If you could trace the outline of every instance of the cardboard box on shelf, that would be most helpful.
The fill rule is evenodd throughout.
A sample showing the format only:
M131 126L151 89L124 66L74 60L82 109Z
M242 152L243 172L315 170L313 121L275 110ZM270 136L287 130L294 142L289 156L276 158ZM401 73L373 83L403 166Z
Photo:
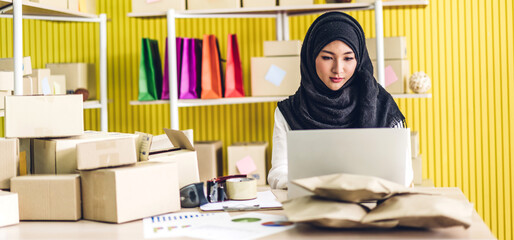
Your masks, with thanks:
M84 131L83 116L83 104L81 95L55 95L51 96L6 96L5 101L5 137L31 138L58 137L81 135Z
M179 182L179 187L181 188L187 185L192 183L196 183L200 181L198 164L197 155L196 151L188 137L181 131L174 130L168 129L164 129L165 132L168 138L171 142L174 147L172 149L155 152L151 152L148 158L150 162L173 162L177 163Z
M32 73L30 76L32 79L33 84L32 85L32 94L46 94L44 95L52 94L52 92L50 84L50 78L51 74L50 73L50 69L34 69L33 68Z
M77 11L78 13L79 9L79 0L67 0L67 9L73 11Z
M5 105L5 98L6 96L10 96L12 95L12 91L0 91L0 110L3 110Z
M407 88L408 80L410 76L410 71L409 60L385 60L384 64L385 80L385 88L389 93L398 94L402 94L407 92ZM374 70L374 77L377 78L377 70L376 61L372 61L373 66Z
M12 58L0 58L0 71L3 72L14 72L14 59ZM30 56L26 57L23 57L22 63L23 73L24 77L25 75L29 75L32 73L32 69L31 60ZM14 79L14 74L13 77Z
M407 59L407 44L406 37L402 36L398 37L384 37L384 59L389 60L396 59L394 60L403 59ZM368 51L369 56L372 61L376 60L376 38L366 38L366 44Z
M89 97L88 99L92 100L96 99L96 74L93 74L94 65L85 63L53 63L51 64L46 64L46 68L50 69L52 74L59 75L65 75L66 81L66 86L67 90L72 90L74 91L79 88L83 88L89 90Z
M278 0L279 6L290 6L307 5L312 5L314 4L314 0Z
M35 93L34 87L33 78L29 76L24 76L22 82L23 80L23 95L33 95L34 91Z
M411 131L411 153L412 157L415 157L419 155L420 154L419 137L419 133L416 131Z
M180 199L178 181L178 172L176 163L139 162L133 165L115 168L108 168L89 171L81 171L83 210L84 219L107 222L120 223L147 217L180 210Z
M11 192L17 192L19 197L20 220L77 220L81 218L81 200L80 177L78 174L70 174L68 175L32 175L15 177L11 179Z
M223 145L222 141L197 141L194 145L197 152L198 164L200 179L200 181L204 182L219 176L223 176L222 159L223 161L222 150Z
M241 8L241 1L239 0L187 0L187 6L188 10L200 10L219 9L224 9Z
M0 91L13 91L14 89L14 73L9 71L0 71Z
M412 158L412 163L414 176L413 181L413 183L417 185L421 185L422 183L422 155L420 154Z
M252 96L285 96L294 94L300 85L301 76L300 75L300 56L292 56L288 57L251 57L251 84Z
M78 143L76 146L76 150L77 170L86 170L107 167L112 167L137 163L137 158L134 137L126 137L122 138L118 138L88 142Z
M0 189L10 189L10 178L17 176L18 162L18 144L17 139L10 139L0 138Z
M66 79L65 75L51 75L50 78L50 87L52 91L52 94L66 94Z
M96 0L79 0L79 11L82 12L92 14L97 14L96 4ZM173 2L175 2L174 0Z
M133 138L134 144L137 139L137 135L131 134L109 132L109 133L89 131L80 136L61 138L34 139L33 147L34 165L34 173L39 174L61 174L74 173L77 168L77 144L82 143L121 138ZM130 150L128 149L124 151L136 151L134 147Z
M272 7L276 6L276 0L242 0L242 7L246 8L265 7Z
M263 48L264 56L268 57L279 56L300 56L302 46L302 42L299 40L290 40L286 41L264 41Z
M19 215L18 198L18 194L4 191L0 191L0 227L1 227L18 224L19 222Z
M186 0L159 0L155 1L141 0L132 0L132 12L135 13L143 13L162 12L166 11L168 9L174 9L178 11L186 10Z
M68 0L28 0L31 2L38 3L46 7L48 7L56 9L67 9L68 7Z
M248 174L249 177L257 178L257 185L266 185L267 175L266 162L267 164L267 154L268 142L242 142L240 143L235 143L227 148L227 155L228 159L227 164L227 175L240 174Z

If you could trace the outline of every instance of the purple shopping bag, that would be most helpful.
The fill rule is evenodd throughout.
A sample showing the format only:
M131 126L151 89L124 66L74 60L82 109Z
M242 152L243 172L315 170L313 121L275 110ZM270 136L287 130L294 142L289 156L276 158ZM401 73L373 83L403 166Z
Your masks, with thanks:
M199 74L197 70L199 61L197 60L196 51L197 48L195 39L191 38L183 38L183 49L181 69L179 85L179 99L193 99L198 98L197 90L197 86Z
M165 53L163 83L162 94L161 99L165 100L169 100L169 80L168 75L169 77L168 58L168 46L167 37L166 39L166 48ZM177 36L176 41L176 50L177 72L177 81L179 92L180 92L181 67L182 60L181 62L183 47L182 48L183 43L183 38Z

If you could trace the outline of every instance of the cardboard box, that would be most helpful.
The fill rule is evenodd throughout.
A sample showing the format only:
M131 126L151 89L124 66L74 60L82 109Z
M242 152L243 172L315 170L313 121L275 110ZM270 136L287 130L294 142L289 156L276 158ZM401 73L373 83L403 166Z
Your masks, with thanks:
M242 0L242 7L247 8L266 7L272 7L276 6L276 0Z
M132 12L135 13L141 13L162 12L166 11L169 9L174 9L178 11L181 11L186 10L186 0L159 0L155 1L139 0L132 0Z
M172 162L177 163L179 182L179 187L181 188L192 183L196 183L200 181L198 165L197 154L191 142L184 133L185 132L174 130L168 129L164 129L165 132L168 138L176 148L172 149L158 152L151 152L148 158L150 162Z
M65 75L51 75L50 78L50 87L52 91L52 94L58 94L56 95L62 94L66 94L66 79Z
M10 179L17 175L18 163L18 154L17 139L10 139L0 138L0 189L10 189Z
M5 107L5 98L6 96L10 96L12 95L12 91L0 91L0 110L4 109Z
M97 13L96 4L96 0L79 0L79 11L82 12L96 15ZM175 2L174 0L173 2Z
M302 46L302 42L299 40L289 40L287 41L264 41L263 47L264 49L264 56L268 57L277 56L300 56Z
M107 167L113 167L137 163L137 157L134 137L125 137L123 138L119 138L96 141L80 143L76 144L76 150L77 170L86 170Z
M73 11L77 11L78 13L79 9L79 0L67 0L67 9Z
M300 74L300 56L293 56L289 57L251 57L251 84L252 96L285 96L294 94L300 86L301 75Z
M422 183L422 155L420 154L415 157L412 157L413 175L414 173L413 182L413 183L417 185L421 185Z
M79 88L83 88L89 90L89 97L88 99L92 100L96 99L96 75L93 70L94 66L93 64L81 63L54 63L50 64L46 64L46 68L50 69L52 74L61 75L65 75L66 81L66 86L67 90L72 90L74 91Z
M138 135L118 133L109 133L88 131L84 135L73 137L49 139L34 139L33 153L34 159L34 173L39 174L61 174L74 173L77 168L77 145L80 143L92 142L97 141L131 137L135 143ZM135 147L130 150L125 151L136 151Z
M384 59L389 60L396 59L394 60L401 59L407 59L407 42L404 36L398 37L384 37ZM372 61L376 60L376 40L377 39L373 38L366 39L366 44L368 51L369 56Z
M248 143L235 143L227 148L228 154L228 159L227 163L228 167L228 175L241 174L241 173L238 169L238 161L244 160L242 161L248 160L252 161L256 168L256 170L247 175L251 177L258 178L257 185L266 185L267 175L266 163L267 161L267 154L268 142L250 142Z
M50 82L50 78L51 74L50 73L50 69L33 69L32 74L29 76L31 77L33 82L32 89L32 93L35 94L47 94L45 95L52 94L52 92Z
M20 220L77 220L81 218L81 200L80 177L78 174L70 174L68 175L37 175L21 176L11 179L11 192L17 192L19 197Z
M81 171L83 210L84 219L107 222L120 223L152 216L181 210L180 209L180 201L178 181L178 173L176 163L139 162L137 164L124 167L100 169L91 171Z
M14 59L12 58L0 58L0 71L14 72ZM26 57L23 57L22 63L23 73L24 77L25 75L29 75L32 73L32 69L31 60L30 56Z
M34 85L32 77L28 76L24 76L22 82L23 80L23 95L33 95L34 91L35 93L34 89L33 85Z
M0 91L13 91L14 89L14 73L9 71L0 71Z
M419 133L416 131L411 131L411 153L412 157L416 157L417 156L420 154L419 137Z
M222 141L200 141L195 143L195 148L197 153L199 173L200 177L200 181L204 182L206 181L223 175L222 160L223 160L222 151L223 146Z
M385 60L384 64L385 80L385 89L390 93L402 94L407 92L408 86L407 86L410 75L410 71L409 60ZM373 66L374 70L374 76L377 80L377 65L376 61L372 61Z
M83 104L81 95L56 95L52 96L7 96L5 99L5 137L31 138L57 137L81 135L84 131L83 114Z
M67 9L68 7L68 1L66 0L28 0L31 2L38 3L45 6L46 7L48 7L56 9Z
M314 0L278 0L279 4L277 5L282 6L290 6L307 5L312 5L314 4Z
M224 9L241 8L241 1L239 0L187 0L187 9L190 10L200 10L219 9Z
M18 198L18 194L9 192L0 191L0 227L2 227L17 224L19 223L19 213Z

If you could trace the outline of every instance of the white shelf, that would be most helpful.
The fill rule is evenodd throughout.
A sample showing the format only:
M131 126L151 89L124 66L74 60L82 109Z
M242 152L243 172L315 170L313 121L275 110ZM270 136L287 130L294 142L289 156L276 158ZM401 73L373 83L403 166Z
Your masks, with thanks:
M255 103L270 102L274 102L281 101L289 96L277 96L275 97L253 97L231 98L209 99L182 99L178 100L178 107L184 107L205 106L221 105L242 104ZM169 104L169 100L156 100L154 101L131 101L129 105L140 105L161 104Z
M4 117L5 115L4 110L0 110L0 117Z
M26 1L22 1L22 11L24 15L50 16L67 17L90 18L98 18L97 15L85 13L77 11L74 11L66 9L62 9L44 5L39 3ZM12 3L12 0L0 0L0 8L7 5ZM6 14L12 14L12 9L4 13Z
M176 11L175 13L177 18L200 17L205 17L205 15L221 15L218 17L229 17L233 15L243 14L249 16L246 14L275 14L278 12L284 12L289 15L306 14L310 14L318 12L323 12L335 10L361 10L372 9L375 5L372 3L339 3L337 4L319 4L296 6L280 6L270 7L248 8L219 9L199 10L194 10ZM383 7L402 6L406 6L419 5L423 6L428 4L428 0L414 0L410 1L391 1L383 2ZM140 13L127 13L128 17L166 17L166 11L160 11L162 12Z
M95 109L99 108L98 109L102 107L102 104L101 106L100 101L96 100L89 100L91 101L87 101L83 103L83 108L86 109Z
M413 94L390 94L394 97L392 98L431 98L432 96L432 94L431 93L419 94L411 93Z

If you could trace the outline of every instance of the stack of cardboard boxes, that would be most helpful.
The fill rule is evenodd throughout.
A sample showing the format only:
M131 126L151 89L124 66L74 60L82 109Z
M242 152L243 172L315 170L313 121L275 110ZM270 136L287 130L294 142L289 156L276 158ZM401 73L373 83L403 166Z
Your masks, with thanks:
M266 185L267 179L267 170L266 166L268 161L267 155L268 143L266 142L239 142L233 144L227 148L228 155L227 164L228 175L241 174L247 174L249 177L257 179L257 184L261 186Z
M405 37L386 37L384 40L384 60L385 88L389 93L396 94L400 94L407 93L408 86L407 88L408 79L410 76L410 68L409 61L407 58L407 42ZM377 67L376 44L376 38L371 38L366 40L366 43L369 55L373 65L375 78L377 78Z
M294 94L300 85L301 76L300 73L300 63L301 41L297 40L292 40L288 41L264 41L264 57L251 57L251 84L252 96L285 96Z

